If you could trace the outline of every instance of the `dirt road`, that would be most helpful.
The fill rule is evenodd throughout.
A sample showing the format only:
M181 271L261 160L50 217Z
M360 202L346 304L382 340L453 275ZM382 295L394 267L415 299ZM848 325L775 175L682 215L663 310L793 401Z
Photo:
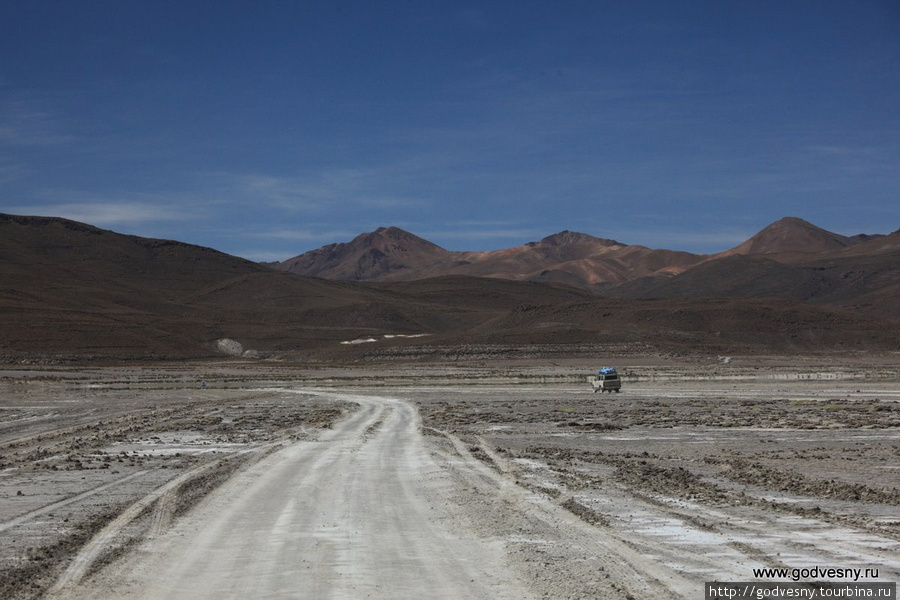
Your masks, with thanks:
M880 580L894 581L900 572L895 534L894 458L898 449L892 388L855 384L848 389L748 384L747 389L692 388L682 399L670 386L638 388L601 403L583 386L397 386L366 394L325 387L243 388L247 408L266 398L289 414L293 398L358 408L318 433L297 439L238 472L172 525L154 527L123 557L98 570L90 566L116 534L117 520L81 549L48 597L68 598L588 598L697 597L705 581L751 579L754 567L880 567ZM760 486L780 484L779 474L792 476L793 487L778 492ZM749 413L766 428L729 426ZM862 485L879 473L886 489ZM144 505L166 493L165 485L143 498ZM212 467L203 462L181 478ZM125 514L144 510L137 502Z
M441 500L448 481L424 447L415 409L405 402L383 398L343 396L361 408L317 441L298 442L234 477L194 512L160 537L149 541L133 555L84 587L67 573L50 597L120 598L130 593L142 598L239 598L262 597L333 598L529 598L529 594L507 574L502 548L459 530Z

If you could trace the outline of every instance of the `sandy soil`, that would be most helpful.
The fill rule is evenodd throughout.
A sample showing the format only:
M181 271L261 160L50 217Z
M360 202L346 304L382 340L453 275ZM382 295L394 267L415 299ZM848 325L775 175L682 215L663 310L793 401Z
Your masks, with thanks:
M698 382L698 369L631 366L622 394L592 394L581 365L427 368L398 367L382 371L250 369L235 366L4 373L0 398L0 561L0 596L70 598L334 597L629 598L661 592L689 598L702 593L703 581L752 580L754 567L855 567L878 569L878 581L897 581L900 568L900 385L890 367L856 367L837 379L829 369L710 367Z

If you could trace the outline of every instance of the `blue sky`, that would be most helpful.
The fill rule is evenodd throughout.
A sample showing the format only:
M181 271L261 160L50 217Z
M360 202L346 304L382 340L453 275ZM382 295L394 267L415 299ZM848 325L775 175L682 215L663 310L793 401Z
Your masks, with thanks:
M567 229L646 246L712 253L731 247L782 216L799 216L836 233L888 233L900 227L900 10L897 1L768 1L408 2L63 2L7 0L0 5L0 212L68 217L125 233L182 240L257 260L282 259L386 225L397 225L452 250L484 250L513 246Z

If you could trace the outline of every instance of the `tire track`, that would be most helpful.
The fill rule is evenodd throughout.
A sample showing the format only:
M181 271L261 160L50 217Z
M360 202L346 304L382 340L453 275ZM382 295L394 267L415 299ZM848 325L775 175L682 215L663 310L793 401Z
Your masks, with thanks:
M463 461L453 464L470 481L480 480L492 488L499 501L510 503L515 507L514 512L518 512L537 522L537 536L546 533L546 539L562 539L573 548L572 556L593 556L602 571L610 576L613 591L625 598L655 597L662 594L679 597L689 597L696 594L696 584L675 571L637 552L624 540L616 536L612 530L602 526L589 524L559 504L566 502L564 498L554 500L521 487L499 470L488 466L473 456L463 441L451 433L435 429L435 431L446 438ZM488 455L500 465L506 462L493 451Z
M195 468L170 481L134 503L109 523L84 546L72 560L70 565L48 592L47 598L59 597L65 590L79 584L95 561L112 543L121 531L144 511L155 502L173 493L186 482L228 459L222 459Z
M41 515L48 513L120 485L132 479L146 475L148 470L142 470L122 477L110 482L99 485L86 491L68 498L49 504L37 509L28 512L22 515L0 524L0 532L2 532L27 522Z

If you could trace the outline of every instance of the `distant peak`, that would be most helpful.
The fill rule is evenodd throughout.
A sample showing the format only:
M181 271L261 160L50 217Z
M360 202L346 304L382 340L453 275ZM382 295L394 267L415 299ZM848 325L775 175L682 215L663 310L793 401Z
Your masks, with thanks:
M820 229L811 223L801 218L788 216L781 219L768 226L770 227L797 226Z
M797 253L810 254L830 251L853 245L854 241L842 235L825 230L800 218L794 217L785 217L771 224L743 243L721 254L752 254L757 255L764 254Z
M397 227L393 226L389 226L387 227L379 227L373 231L361 234L357 236L356 240L363 240L376 238L399 239L421 239L413 234Z
M373 244L378 245L386 243L395 244L411 244L415 246L433 248L443 250L443 249L429 241L414 234L395 226L389 226L387 227L379 227L371 232L360 234L350 243L353 245L366 245Z
M389 239L406 240L417 240L428 241L410 232L395 226L388 226L386 227L379 227L371 232L362 234L357 237L376 237Z
M559 246L576 243L601 243L605 245L619 245L616 241L598 238L588 234L568 230L564 230L555 234L543 238L539 243L545 245Z
M395 226L389 226L387 227L379 227L372 233L378 233L387 235L402 234L408 234L410 233Z
M826 237L844 237L837 234L823 229L801 218L795 217L785 217L767 226L756 235L763 236L771 234L784 235L796 234L802 232L803 235L812 235Z

